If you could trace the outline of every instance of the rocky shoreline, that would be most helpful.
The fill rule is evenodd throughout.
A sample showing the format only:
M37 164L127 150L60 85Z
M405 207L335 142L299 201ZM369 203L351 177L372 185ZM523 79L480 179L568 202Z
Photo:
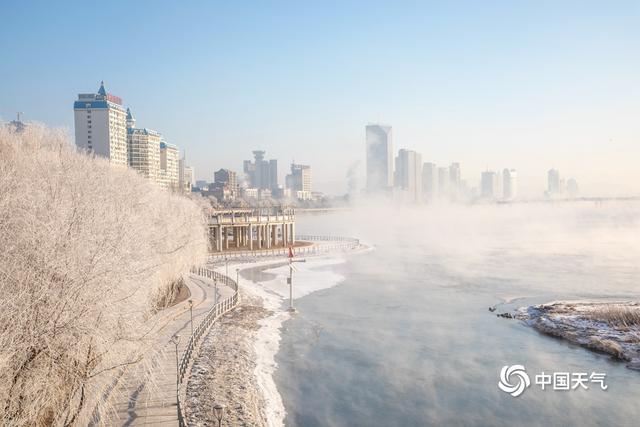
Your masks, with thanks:
M613 358L627 363L628 368L640 371L640 324L636 322L640 315L640 301L557 301L550 303L520 308L514 313L504 313L496 314L500 317L514 318L520 320L542 333L563 339L591 350L609 355Z

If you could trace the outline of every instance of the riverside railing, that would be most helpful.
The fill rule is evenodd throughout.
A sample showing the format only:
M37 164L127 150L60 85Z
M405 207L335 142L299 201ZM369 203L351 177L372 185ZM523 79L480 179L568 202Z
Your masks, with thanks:
M234 280L227 276L205 267L195 267L191 269L191 273L220 282L230 287L234 291L233 295L215 304L194 331L188 342L187 346L178 362L178 372L177 411L179 426L186 426L180 389L189 366L193 359L195 348L202 337L216 320L237 306L239 301L238 284ZM337 250L344 251L360 248L360 239L338 236L297 235L295 240L318 242L323 242L308 246L292 247L293 255L308 255L321 254ZM281 256L289 254L289 247L248 251L233 251L211 254L209 259L213 260Z
M226 298L220 301L212 307L190 337L186 347L182 354L178 364L177 381L178 385L177 398L177 411L179 426L186 426L180 394L180 388L182 384L189 365L193 359L193 355L196 346L202 337L216 320L234 308L235 308L239 301L238 284L231 278L205 267L193 267L190 273L220 282L230 287L234 291L233 295Z
M354 250L361 246L359 239L349 237L337 236L296 235L295 240L300 241L320 242L320 243L307 246L290 247L294 256L323 254L328 252ZM241 258L249 258L285 256L289 255L289 247L279 247L275 248L252 250L242 250L238 251L234 250L213 253L209 255L209 259L213 261L220 260L229 260Z

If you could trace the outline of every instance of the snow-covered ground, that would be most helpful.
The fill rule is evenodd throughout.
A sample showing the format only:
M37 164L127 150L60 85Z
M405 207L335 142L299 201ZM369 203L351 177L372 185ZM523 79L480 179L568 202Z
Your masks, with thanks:
M290 318L289 307L289 266L284 259L276 260L272 259L249 263L230 263L228 267L229 274L240 268L240 290L243 297L239 307L214 326L206 338L194 365L192 378L189 383L187 400L190 406L190 422L195 425L206 425L211 415L198 406L205 395L216 394L222 400L225 393L230 400L249 401L252 405L242 405L229 401L229 411L236 411L232 416L233 423L250 424L266 422L269 427L283 426L286 412L273 378L277 365L275 358L280 344L282 323ZM329 267L346 262L342 255L317 257L308 257L305 262L293 262L293 298L295 307L295 300L316 291L332 287L340 283L344 277L332 271ZM256 277L260 274L267 276L266 280L251 280L243 277ZM218 272L225 273L227 266L223 265L215 268ZM229 350L236 354L235 358L229 358ZM213 382L225 383L218 387Z

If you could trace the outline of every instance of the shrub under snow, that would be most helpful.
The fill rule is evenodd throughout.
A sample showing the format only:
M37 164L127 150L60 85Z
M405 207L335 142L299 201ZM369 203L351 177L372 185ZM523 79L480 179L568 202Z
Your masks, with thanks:
M63 132L32 125L23 134L14 134L0 126L0 416L4 425L51 425L86 424L105 383L124 365L137 362L149 339L144 321L170 299L181 274L207 253L206 228L201 208L193 201L159 188L129 169L111 165L105 160L77 153Z

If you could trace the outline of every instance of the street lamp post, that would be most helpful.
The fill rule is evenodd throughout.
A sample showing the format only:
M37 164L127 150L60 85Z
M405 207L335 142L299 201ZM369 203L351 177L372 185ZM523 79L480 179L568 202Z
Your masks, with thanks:
M290 295L290 306L288 310L290 312L295 312L295 308L293 306L292 289L293 277L292 272L293 274L293 260L291 257L289 260L289 273L290 273L288 278L287 281L289 285Z
M190 299L188 300L190 312L191 330L191 334L193 337L193 301Z
M289 297L290 302L290 306L288 310L291 314L296 312L296 310L293 305L292 289L293 285L293 263L296 262L306 262L306 260L305 259L297 260L294 261L293 256L293 254L290 247L289 262L289 276L287 279L287 283L289 284L290 298Z
M214 281L214 306L216 306L218 301L218 285L217 278L215 278Z
M224 417L225 413L226 405L220 404L221 403L216 403L213 409L214 409L214 414L218 422L218 427L221 427L221 422Z
M176 393L177 403L179 406L179 387L180 379L179 364L178 351L178 347L180 340L180 336L176 334L177 335L173 335L170 341L172 343L175 345L176 365Z

